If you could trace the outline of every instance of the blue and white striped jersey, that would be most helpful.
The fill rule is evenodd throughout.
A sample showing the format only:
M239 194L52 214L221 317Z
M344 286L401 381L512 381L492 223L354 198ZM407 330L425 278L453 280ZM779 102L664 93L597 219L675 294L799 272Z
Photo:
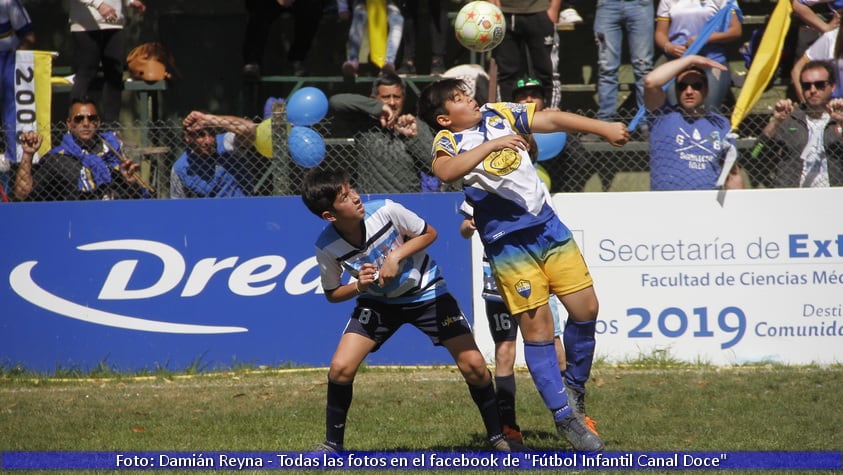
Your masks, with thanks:
M331 291L343 285L342 276L345 270L355 279L363 263L374 263L379 270L388 254L408 240L425 232L427 223L416 214L392 200L384 199L364 203L365 212L364 223L365 243L364 248L357 248L344 239L332 225L325 226L316 242L316 257L320 268L322 288L326 291ZM376 282L369 287L365 297L391 303L409 303L426 301L448 292L445 281L437 264L426 252L420 252L402 260L399 276L392 282L381 288Z

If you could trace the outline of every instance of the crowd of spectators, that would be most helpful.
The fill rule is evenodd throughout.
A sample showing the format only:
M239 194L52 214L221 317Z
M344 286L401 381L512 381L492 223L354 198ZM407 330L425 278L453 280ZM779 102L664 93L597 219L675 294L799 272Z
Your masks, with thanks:
M715 0L703 3L687 0L598 0L593 18L579 16L573 4L554 0L490 0L503 10L507 28L506 37L488 58L497 68L489 101L512 100L519 85L551 110L561 108L558 24L569 23L592 27L596 46L597 119L619 121L618 78L621 58L628 58L634 74L633 94L639 107L647 110L637 139L648 143L650 189L713 189L725 184L719 179L727 150L737 147L724 111L733 85L728 46L743 38L741 6L734 0ZM155 194L140 181L135 165L126 164L119 140L104 125L118 118L123 74L125 6L142 15L147 7L141 0L70 0L69 25L77 54L71 106L61 144L40 158L30 148L41 139L32 134L8 136L15 128L4 111L6 141L17 140L22 156L5 158L13 164L0 182L3 197L13 200L101 199L147 197ZM384 62L377 68L371 95L337 94L331 98L331 127L348 130L355 143L350 157L359 189L367 193L398 193L448 190L430 172L431 130L406 107L408 89L403 77L422 72L443 76L449 64L445 46L449 34L448 10L455 6L443 0L429 0L425 6L431 15L421 17L419 0L385 1L389 33ZM752 150L763 170L751 175L752 185L790 187L839 186L842 155L837 152L843 127L839 82L843 53L838 3L819 0L792 0L798 35L791 74L793 86L788 98L778 102ZM253 148L256 124L246 119L194 111L184 118L183 138L169 174L169 197L248 196L257 193L258 171L267 168ZM287 54L291 75L308 76L308 57L322 17L333 1L245 0L249 20L243 44L245 75L259 76L268 27L285 10L299 19ZM551 191L580 191L589 175L584 171L594 137L572 135L559 155L544 165L551 171ZM340 0L337 4L340 20L348 20L347 60L336 72L352 78L358 74L360 48L367 21L367 0ZM31 20L16 2L0 2L0 16L9 19L10 30L0 45L8 51L36 46ZM430 27L430 65L417 65L417 47L421 26ZM748 172L730 162L726 188L743 187ZM90 99L91 78L101 69L104 79L99 104ZM720 11L726 13L702 45L698 37ZM4 108L7 104L11 85L3 84ZM74 163L54 163L72 156Z

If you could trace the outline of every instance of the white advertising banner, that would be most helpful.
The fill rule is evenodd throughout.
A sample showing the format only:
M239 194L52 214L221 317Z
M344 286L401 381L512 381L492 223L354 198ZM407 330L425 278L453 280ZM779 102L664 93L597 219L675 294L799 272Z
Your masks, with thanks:
M812 189L555 194L554 206L573 233L591 270L600 304L597 332L597 357L618 363L664 352L676 360L724 365L760 362L792 364L843 363L843 209L843 188ZM484 354L492 360L494 353L479 289L481 245L477 239L473 242L475 287L478 291L474 301L476 334ZM523 365L523 352L519 348L518 363Z

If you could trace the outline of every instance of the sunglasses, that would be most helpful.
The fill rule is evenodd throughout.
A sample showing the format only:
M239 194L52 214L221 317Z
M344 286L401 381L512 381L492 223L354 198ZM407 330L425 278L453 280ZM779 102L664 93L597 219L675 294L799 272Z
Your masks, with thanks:
M686 90L690 86L693 90L697 91L701 91L705 86L702 81L697 81L693 82L687 82L689 83L681 82L677 83L677 90L682 91Z
M99 116L96 114L84 115L86 114L77 114L72 118L73 124L80 124L86 119L91 122L99 122Z
M819 90L824 90L831 83L827 80L820 80L822 81L805 82L801 82L801 86L804 91L809 91L812 86Z

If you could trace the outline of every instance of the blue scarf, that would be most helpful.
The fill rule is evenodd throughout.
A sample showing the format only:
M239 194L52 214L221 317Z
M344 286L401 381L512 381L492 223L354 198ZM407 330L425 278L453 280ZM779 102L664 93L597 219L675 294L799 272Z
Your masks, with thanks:
M49 155L55 153L73 156L81 160L83 171L79 177L78 188L82 191L91 191L103 184L111 183L111 169L119 171L121 160L117 155L109 150L104 150L104 146L97 141L96 148L101 149L92 153L85 151L71 134L67 133L63 137L61 144L48 152ZM99 133L99 138L107 142L116 150L120 150L120 142L112 132Z

